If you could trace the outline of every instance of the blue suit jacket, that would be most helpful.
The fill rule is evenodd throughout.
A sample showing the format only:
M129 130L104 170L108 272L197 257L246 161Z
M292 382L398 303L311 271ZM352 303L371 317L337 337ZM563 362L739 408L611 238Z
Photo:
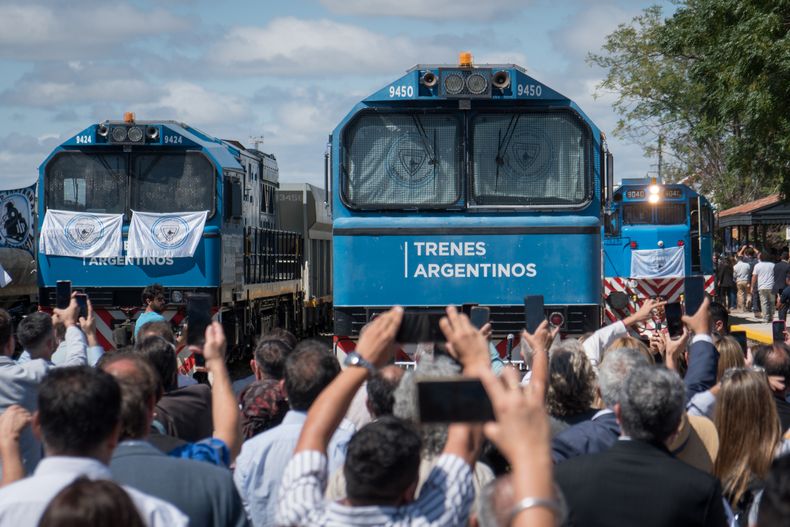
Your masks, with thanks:
M684 382L686 387L686 398L687 402L697 393L703 392L709 389L715 385L717 380L718 353L711 342L703 341L699 341L692 343L689 349L688 369L684 378Z
M552 458L555 463L559 463L568 459L586 454L604 452L617 442L620 435L620 428L612 411L596 416L591 420L582 422L570 427L559 434L552 440Z

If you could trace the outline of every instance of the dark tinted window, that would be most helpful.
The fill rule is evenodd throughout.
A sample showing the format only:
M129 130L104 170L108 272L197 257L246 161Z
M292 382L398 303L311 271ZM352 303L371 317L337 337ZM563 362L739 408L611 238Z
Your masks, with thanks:
M379 209L390 208L427 208L446 207L457 202L461 195L461 129L459 119L449 114L393 113L364 114L349 126L345 134L345 153L343 164L342 184L346 200L354 207Z
M590 135L585 127L569 112L551 113L502 113L480 114L473 118L471 155L473 164L473 192L476 203L483 205L515 205L530 206L573 205L585 203L589 196L590 181L589 170Z
M61 153L49 163L46 169L46 205L49 209L103 213L124 213L127 193L127 170L126 157L120 154L88 154L76 153Z
M661 204L655 205L656 211L656 223L665 225L674 224L686 224L686 209L684 203L663 203Z
M213 166L205 156L197 153L170 153L166 154L137 154L134 158L131 191L131 209L143 212L177 212L214 210L215 172Z
M652 208L653 206L646 202L639 202L637 203L627 203L623 205L623 225L648 224L652 224Z

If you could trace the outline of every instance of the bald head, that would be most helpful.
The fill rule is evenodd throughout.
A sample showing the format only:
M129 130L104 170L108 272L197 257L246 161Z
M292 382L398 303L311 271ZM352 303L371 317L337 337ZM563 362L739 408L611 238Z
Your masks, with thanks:
M120 386L122 399L121 410L121 419L122 429L121 440L128 439L143 439L148 436L153 418L153 409L162 392L161 384L157 374L151 365L143 358L133 352L116 352L102 364L102 369L114 377Z

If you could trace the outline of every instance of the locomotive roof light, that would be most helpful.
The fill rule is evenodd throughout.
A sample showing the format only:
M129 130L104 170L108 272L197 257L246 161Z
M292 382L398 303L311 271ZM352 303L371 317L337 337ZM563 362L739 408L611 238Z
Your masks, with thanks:
M140 142L143 138L143 130L139 127L135 126L128 129L128 137L130 141L135 143Z
M659 195L655 193L651 193L648 197L648 202L652 204L656 204L660 201L660 197Z
M664 246L664 242L661 240L660 239L657 243L657 245L659 248L663 248Z
M654 176L654 178L651 178L651 182L649 187L648 189L650 194L653 195L658 195L660 192L660 187L657 182L657 180Z
M459 67L466 68L471 68L473 65L473 60L472 53L467 51L459 52Z
M448 95L458 95L463 91L464 87L464 80L462 76L458 73L450 73L444 77L444 89Z
M484 76L479 73L473 73L467 77L466 82L466 86L470 93L476 95L480 95L484 93L488 87L488 80Z
M128 139L127 131L126 127L121 126L117 126L112 129L112 141L119 143L124 142Z
M135 121L135 116L134 112L125 112L124 115L124 122L128 124L133 124Z

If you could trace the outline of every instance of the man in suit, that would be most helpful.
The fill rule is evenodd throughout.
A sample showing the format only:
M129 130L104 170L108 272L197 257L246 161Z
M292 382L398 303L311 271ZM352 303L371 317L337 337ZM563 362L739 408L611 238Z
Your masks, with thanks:
M235 527L244 527L248 525L241 500L229 470L200 461L176 458L167 456L146 440L152 424L156 399L160 389L157 374L151 365L139 355L121 352L114 354L103 363L102 368L115 377L121 387L122 402L121 409L121 440L112 457L110 469L115 480L172 503L188 516L192 527L220 525ZM207 362L211 360L224 360L222 352L215 348L224 345L224 336L220 342L207 340L204 352Z
M621 438L605 453L577 457L556 467L555 477L568 503L570 525L596 527L629 525L654 526L682 525L687 527L728 525L720 485L715 478L672 457L666 446L678 429L685 404L684 384L675 373L661 366L640 366L632 370L625 382L621 401L614 406L614 412L622 430Z

